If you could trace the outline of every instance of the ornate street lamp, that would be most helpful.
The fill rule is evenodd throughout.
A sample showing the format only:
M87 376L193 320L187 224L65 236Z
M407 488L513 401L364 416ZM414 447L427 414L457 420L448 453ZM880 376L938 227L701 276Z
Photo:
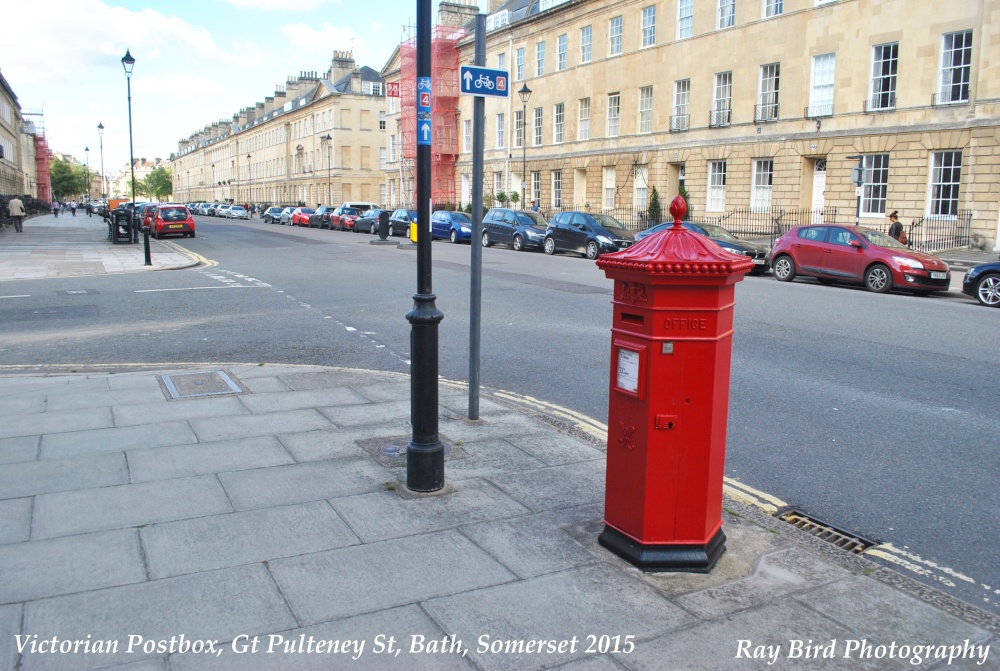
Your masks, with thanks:
M86 166L86 188L87 208L89 213L90 208L89 204L91 200L90 193L90 187L89 164L89 146L85 146Z
M518 93L523 105L522 118L522 172L521 205L522 209L527 208L525 200L527 179L526 166L527 126L527 122L526 105L533 91L527 87L526 83L524 83Z
M100 121L97 128L99 132L100 142L101 167L102 187L102 200L107 199L107 192L103 160L103 136L104 126Z
M331 206L332 202L331 172L332 168L332 137L328 132L327 135L319 139L323 142L326 143L327 147L328 180L328 191L327 204Z
M132 124L130 83L132 71L136 60L131 55L129 49L121 60L127 79L129 125L130 151L131 184L132 198L132 216L134 220L136 215L135 200L136 191L134 169L133 135ZM143 226L144 254L144 265L151 266L151 256L149 238L149 232L147 228ZM133 242L136 242L135 226L143 222L133 222Z

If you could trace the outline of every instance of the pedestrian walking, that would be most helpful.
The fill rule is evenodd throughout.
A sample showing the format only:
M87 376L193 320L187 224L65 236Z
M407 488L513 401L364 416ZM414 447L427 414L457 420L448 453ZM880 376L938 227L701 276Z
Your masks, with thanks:
M71 200L69 206L73 217L74 216L75 217L78 205L77 201L73 200Z
M908 243L908 239L904 230L903 226L899 220L898 215L898 211L894 211L889 215L890 225L888 235L902 244L907 245Z
M57 218L60 210L60 204L57 200L53 200L51 204L52 209L53 213L53 216Z
M8 211L11 218L13 218L16 232L20 234L23 230L23 219L25 212L22 201L15 195L8 204Z
M531 211L535 212L539 212L540 207L536 204L535 200L531 200L531 205L530 207Z

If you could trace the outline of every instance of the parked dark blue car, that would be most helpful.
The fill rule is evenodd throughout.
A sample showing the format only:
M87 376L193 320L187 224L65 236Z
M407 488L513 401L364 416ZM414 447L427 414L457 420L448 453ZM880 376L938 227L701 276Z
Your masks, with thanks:
M977 299L980 304L989 307L1000 307L1000 262L990 262L975 266L967 272L963 282L962 292Z
M431 219L432 239L449 239L451 243L457 243L461 241L470 241L472 233L472 224L468 215L464 213L440 210L433 213Z
M496 243L511 245L515 252L533 248L538 249L542 248L546 229L546 221L538 214L531 211L521 211L504 208L493 208L488 211L483 220L482 246L488 247Z

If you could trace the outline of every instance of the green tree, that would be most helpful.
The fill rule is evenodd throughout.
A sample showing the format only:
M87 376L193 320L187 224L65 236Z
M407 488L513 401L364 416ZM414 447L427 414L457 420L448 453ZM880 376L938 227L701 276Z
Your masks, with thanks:
M496 195L496 200L504 207L508 201L508 195L503 191L498 191Z
M690 196L684 185L681 185L679 189L679 194L684 200L687 207L687 213L685 217L686 220L689 219L693 212L693 207Z
M143 181L145 182L146 195L154 197L158 200L162 201L168 199L172 194L172 176L171 169L161 166L152 171ZM139 187L137 183L137 191Z
M510 200L513 204L516 208L516 206L520 199L520 194L516 191L512 191L510 194Z
M662 215L662 209L657 188L653 186L648 207L648 217L650 226L655 225L659 223Z
M86 192L86 171L84 166L71 163L57 158L51 163L50 172L50 177L53 195L57 199L72 198Z

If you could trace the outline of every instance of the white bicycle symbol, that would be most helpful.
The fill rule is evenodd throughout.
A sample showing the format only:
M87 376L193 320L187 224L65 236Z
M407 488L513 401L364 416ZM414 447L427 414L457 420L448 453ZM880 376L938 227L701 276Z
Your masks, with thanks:
M481 88L494 89L495 85L492 79L483 74L481 74L474 84L476 88Z
M430 90L432 87L432 82L431 78L420 78L418 81L418 90Z

